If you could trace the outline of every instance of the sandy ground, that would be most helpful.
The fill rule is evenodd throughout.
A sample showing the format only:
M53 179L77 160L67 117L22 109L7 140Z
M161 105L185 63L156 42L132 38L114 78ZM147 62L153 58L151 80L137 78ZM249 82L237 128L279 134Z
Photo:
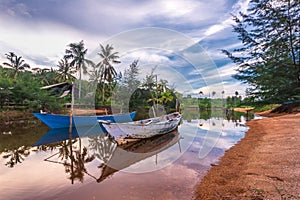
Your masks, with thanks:
M247 123L250 128L245 137L236 145L227 151L216 166L212 166L208 173L195 189L195 193L196 199L275 199L300 199L300 113L295 114L289 114L277 116L273 116L259 120L254 120Z

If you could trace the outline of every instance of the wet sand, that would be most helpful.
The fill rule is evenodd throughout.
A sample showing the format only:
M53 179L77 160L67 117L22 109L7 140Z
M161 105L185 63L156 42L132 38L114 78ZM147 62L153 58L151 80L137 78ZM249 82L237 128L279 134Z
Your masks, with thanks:
M259 120L254 120L247 123L250 128L243 139L236 145L227 151L217 165L212 166L208 173L195 188L195 199L300 199L300 113L288 114L277 116L273 114L266 118Z

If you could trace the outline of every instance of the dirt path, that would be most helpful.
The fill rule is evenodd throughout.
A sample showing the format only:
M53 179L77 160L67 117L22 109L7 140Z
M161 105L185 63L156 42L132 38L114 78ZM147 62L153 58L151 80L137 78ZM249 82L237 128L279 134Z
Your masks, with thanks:
M226 152L224 156L220 159L219 165L212 167L208 173L197 187L195 193L196 199L279 199L300 199L300 113L296 114L291 114L251 121L247 124L250 128L245 137L236 145Z

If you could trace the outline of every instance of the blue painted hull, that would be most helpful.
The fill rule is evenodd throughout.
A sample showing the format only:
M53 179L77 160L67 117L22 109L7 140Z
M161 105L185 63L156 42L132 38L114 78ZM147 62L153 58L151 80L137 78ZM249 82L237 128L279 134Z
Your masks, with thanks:
M44 145L54 143L76 138L94 135L97 135L106 133L106 130L101 126L94 126L92 127L87 126L83 127L77 127L72 128L72 132L71 133L73 135L70 135L70 132L69 128L54 129L50 129L45 135L36 142L34 146Z
M120 122L118 123L133 121L134 118L136 114L136 111L133 112L124 114L113 115L93 116L73 116L72 119L72 127L94 126L95 126L99 124L97 120L108 120L114 122ZM70 126L70 116L66 115L50 114L32 113L36 117L45 124L52 129L65 128L69 128Z

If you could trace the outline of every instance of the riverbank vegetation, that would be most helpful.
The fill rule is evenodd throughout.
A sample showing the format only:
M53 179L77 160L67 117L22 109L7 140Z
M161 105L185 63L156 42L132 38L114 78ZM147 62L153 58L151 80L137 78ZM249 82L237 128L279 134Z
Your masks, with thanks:
M274 0L251 0L247 12L232 17L236 23L233 27L233 30L237 35L242 44L239 48L224 50L223 51L233 62L237 64L237 74L233 77L248 84L251 86L247 89L247 95L255 100L265 104L282 103L290 103L299 101L300 97L300 33L299 25L300 17L299 0L288 0L284 1Z
M86 59L87 50L84 46L84 41L77 43L72 43L67 46L65 57L58 61L57 66L42 69L29 66L21 57L12 52L5 54L8 61L0 65L0 106L1 110L22 110L35 111L44 110L54 112L61 112L71 101L71 89L70 85L73 85L75 101L74 103L80 107L97 109L100 108L118 109L119 112L142 109L143 110L148 110L155 105L160 104L168 110L175 107L176 102L175 89L168 85L168 81L158 77L154 66L151 73L145 76L143 80L139 79L140 72L139 61L135 60L122 72L117 72L114 66L120 64L118 52L114 52L113 45L100 46L99 58L99 62L95 63L90 60ZM63 87L54 86L46 89L42 86L47 86L63 82L68 83ZM89 77L87 81L82 79L83 75Z

